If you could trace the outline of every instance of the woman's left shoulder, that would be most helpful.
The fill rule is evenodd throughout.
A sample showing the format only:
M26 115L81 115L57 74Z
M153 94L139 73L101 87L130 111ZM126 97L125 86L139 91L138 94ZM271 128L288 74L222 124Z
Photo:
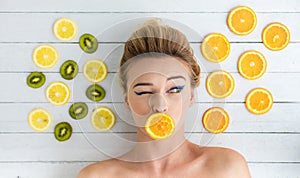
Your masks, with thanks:
M233 149L221 147L202 147L204 155L205 155L207 162L208 166L209 165L215 169L214 171L216 171L222 173L222 176L234 178L234 177L241 178L251 178L250 174L246 160L243 155Z

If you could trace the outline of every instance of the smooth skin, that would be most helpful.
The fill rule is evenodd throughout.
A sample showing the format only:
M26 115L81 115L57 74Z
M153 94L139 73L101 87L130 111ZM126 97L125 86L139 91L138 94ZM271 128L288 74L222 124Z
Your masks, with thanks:
M127 76L127 82L128 90L124 94L125 106L130 110L137 125L137 141L136 145L131 151L120 157L98 162L90 165L81 170L77 177L78 178L161 178L251 178L246 161L243 156L237 152L228 148L200 146L189 141L184 136L184 124L189 107L193 105L195 100L194 95L194 89L190 84L189 72L182 62L174 57L163 57L161 58L145 58L130 64ZM173 135L167 139L161 140L153 140L144 130L143 125L149 115L156 112L163 112L168 114L174 119L176 127Z

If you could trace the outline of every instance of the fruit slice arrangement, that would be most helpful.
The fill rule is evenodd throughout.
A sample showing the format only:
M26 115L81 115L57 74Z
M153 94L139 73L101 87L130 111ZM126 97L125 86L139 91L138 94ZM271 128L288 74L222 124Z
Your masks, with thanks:
M29 87L34 88L39 88L44 85L44 84L46 80L46 79L45 75L41 72L31 72L27 77L27 82L26 82Z
M59 58L59 55L56 49L56 48L51 45L48 45L44 44L46 45L41 45L35 48L33 52L32 57L33 61L36 65L37 66L43 69L45 69L52 68L57 62Z
M62 41L70 41L74 39L77 34L78 29L76 24L72 19L66 18L60 18L56 20L53 26L53 31L56 38Z
M214 107L209 109L204 113L202 120L203 125L206 130L212 133L214 133L216 134L224 132L227 128L229 124L229 116L226 111L222 108L218 107Z
M83 69L83 73L86 79L91 82L93 83L97 83L102 81L106 78L108 71L106 64L102 61L98 59L90 59L89 61L88 59L84 65Z
M72 126L67 122L61 122L59 123L55 126L54 131L55 138L59 141L65 141L69 139L71 137L72 133Z
M97 38L90 34L83 34L80 38L79 43L80 47L84 52L89 53L93 53L97 50L98 46L98 42Z
M238 69L240 74L245 78L250 80L254 80L259 78L265 73L267 65L267 62L263 54L259 52L254 50L244 52L239 58L238 63Z
M105 97L105 90L95 82L102 82L106 77L108 72L106 64L102 61L97 59L92 59L87 61L83 68L83 74L87 80L94 83L86 89L86 97L92 101L99 102ZM59 59L59 54L55 47L46 43L35 48L32 54L32 57L34 64L42 69L48 69L53 68ZM67 104L70 98L71 92L69 86L65 83L60 81L49 83L45 92L47 100L52 104L56 106L61 106ZM53 33L57 39L64 42L73 40L76 36L78 31L77 24L72 19L66 18L58 18L53 25ZM95 109L91 116L91 123L98 131L107 131L114 126L116 118L112 110L106 107L100 107ZM41 132L49 129L52 122L52 117L50 113L44 109L38 108L30 112L28 116L28 123L33 130ZM67 60L61 64L59 71L62 78L66 80L72 80L78 75L79 69L78 64L73 60ZM79 42L80 48L86 53L94 53L98 48L98 42L97 38L90 34L84 34L80 37ZM59 141L66 141L72 136L72 126L67 122L60 122L55 126L54 131L55 138ZM88 113L88 107L86 103L82 102L74 102L69 108L69 114L72 119L76 120L80 120L86 117ZM46 83L46 76L41 72L35 71L37 72L31 72L27 77L26 82L29 87L34 88L40 88Z
M59 106L64 105L69 101L70 95L70 90L67 84L66 84L62 82L53 82L47 87L46 92L46 96L49 102L55 105Z
M169 137L173 134L175 127L174 121L173 121L172 117L167 114L163 113L155 113L151 115L150 115L146 122L145 126L146 134L147 132L149 136L154 139L165 139Z
M261 88L255 88L249 92L246 98L246 107L251 113L258 114L263 114L269 111L272 107L273 103L273 99L272 95L267 89Z
M91 119L90 118L93 127L97 130L101 132L105 132L111 129L114 125L116 121L116 119L115 115L112 110L107 107L101 106L97 108L92 112Z
M225 98L229 96L233 91L235 86L235 83L233 78L228 72L220 70L218 70L213 72L207 77L206 84L206 88L209 94L215 98Z
M61 77L67 80L71 80L75 78L77 76L78 72L78 66L76 62L72 60L68 60L66 61L61 65L60 69L60 73Z
M49 129L51 125L52 121L52 117L50 113L46 110L42 108L36 108L29 113L28 118L28 123L30 127L34 130L38 132L43 132Z
M266 26L263 31L262 35L262 39L263 43L268 49L276 51L284 49L288 44L290 40L290 33L288 28L284 25L280 23L276 22L275 22Z
M256 15L254 11L250 8L245 6L239 6L231 10L227 18L227 23L230 30L237 35L247 35L249 34L255 29L257 21Z
M201 51L204 58L211 62L215 62L216 63L224 61L228 56L230 52L230 44L227 38L223 35L219 33L214 33L207 35L204 39L201 46Z

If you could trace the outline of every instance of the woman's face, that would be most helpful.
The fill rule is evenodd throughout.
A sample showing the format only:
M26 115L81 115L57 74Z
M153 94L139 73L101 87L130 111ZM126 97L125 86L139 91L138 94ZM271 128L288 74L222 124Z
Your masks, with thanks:
M127 92L125 95L125 104L131 111L137 126L142 127L144 126L147 119L150 115L157 112L161 112L169 114L174 120L176 128L183 125L188 109L193 103L193 96L194 92L192 88L188 70L177 58L166 56L167 57L154 58L152 57L139 59L135 61L128 66L127 79Z

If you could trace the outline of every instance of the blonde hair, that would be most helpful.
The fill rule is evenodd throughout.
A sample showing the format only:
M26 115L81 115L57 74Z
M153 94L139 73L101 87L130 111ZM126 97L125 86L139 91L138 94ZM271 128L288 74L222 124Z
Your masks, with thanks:
M126 85L127 81L126 76L126 70L128 67L128 65L123 65L134 58L141 57L162 57L167 55L175 57L181 61L188 68L190 72L191 82L191 86L195 88L195 87L199 86L200 80L200 68L194 56L194 53L186 37L183 33L176 29L162 23L161 19L152 19L147 21L139 27L136 31L132 33L128 40L125 43L123 55L120 62L119 79L120 84L124 92L128 89Z

